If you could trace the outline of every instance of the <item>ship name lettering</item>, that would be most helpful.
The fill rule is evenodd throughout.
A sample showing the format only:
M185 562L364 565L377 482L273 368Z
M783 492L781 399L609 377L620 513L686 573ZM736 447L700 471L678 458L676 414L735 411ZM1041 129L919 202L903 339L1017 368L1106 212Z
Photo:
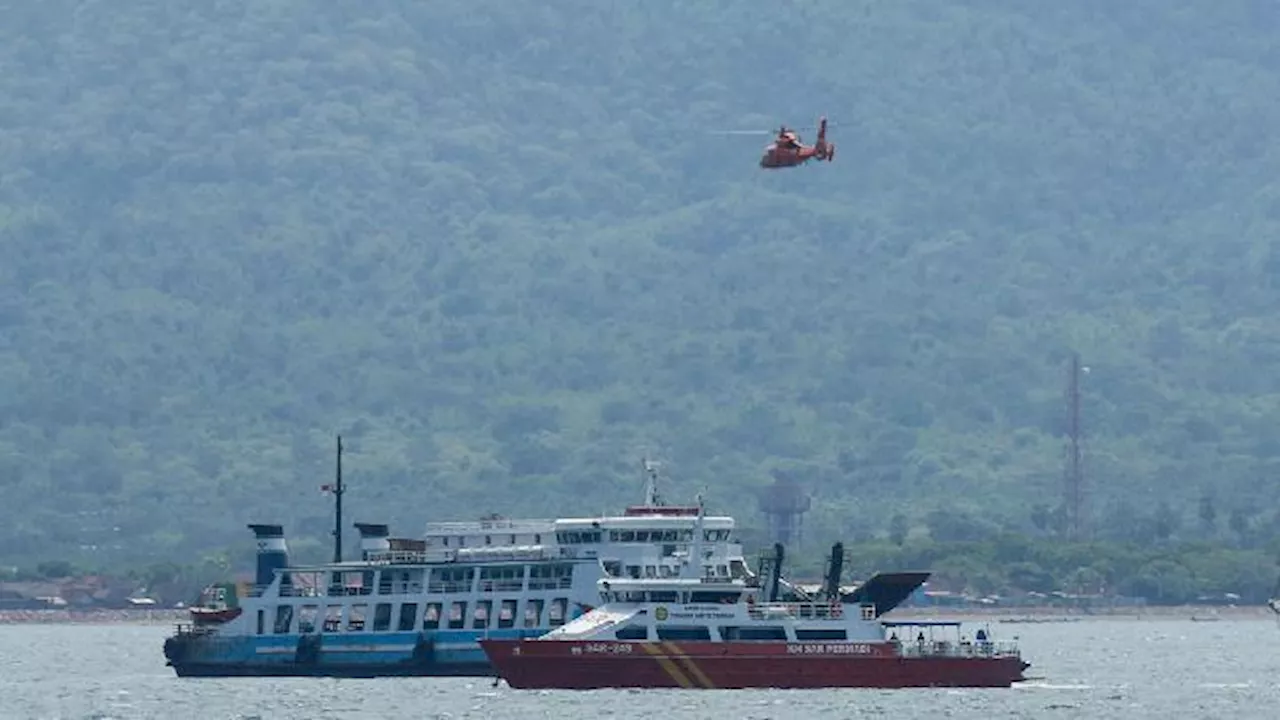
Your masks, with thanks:
M586 653L627 654L632 652L631 644L627 643L588 643L583 646L583 651Z
M864 643L847 643L835 644L813 643L802 643L800 644L789 644L787 648L788 654L808 655L847 654L854 654L863 655L872 653L871 645Z

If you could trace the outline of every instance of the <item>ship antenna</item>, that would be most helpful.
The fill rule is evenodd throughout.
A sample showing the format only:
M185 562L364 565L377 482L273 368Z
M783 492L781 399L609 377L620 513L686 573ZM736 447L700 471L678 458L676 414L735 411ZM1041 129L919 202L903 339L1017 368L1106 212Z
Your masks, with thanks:
M692 541L690 546L686 571L690 573L697 573L691 577L702 578L704 575L702 569L702 562L704 542L705 515L703 497L700 492L696 497L697 505L697 513ZM685 578L691 575L686 574Z
M655 507L661 505L661 500L657 490L658 472L659 464L646 458L642 459L642 465L646 473L646 480L644 504L649 507Z
M335 524L333 532L334 540L334 563L342 563L342 497L345 490L342 479L342 453L343 449L340 435L338 435L336 449L336 480L333 492L335 499Z

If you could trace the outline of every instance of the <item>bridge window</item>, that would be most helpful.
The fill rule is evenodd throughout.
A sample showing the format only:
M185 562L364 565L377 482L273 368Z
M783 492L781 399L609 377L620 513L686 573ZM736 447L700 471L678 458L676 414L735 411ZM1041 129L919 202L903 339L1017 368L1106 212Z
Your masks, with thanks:
M412 631L416 623L416 618L418 606L417 603L403 603L400 608L400 615L397 627L398 631L406 632Z
M710 641L710 636L709 628L705 626L658 626L656 630L658 640L690 640L695 641L699 640Z

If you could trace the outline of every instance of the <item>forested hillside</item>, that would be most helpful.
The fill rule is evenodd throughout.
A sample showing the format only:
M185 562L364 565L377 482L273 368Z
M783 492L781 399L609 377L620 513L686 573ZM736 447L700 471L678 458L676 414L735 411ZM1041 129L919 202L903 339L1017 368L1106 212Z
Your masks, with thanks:
M980 524L1051 531L1044 513L1060 500L1066 358L1081 353L1090 509L1100 536L1212 536L1242 544L1266 542L1275 528L1280 467L1280 183L1280 60L1272 5L1244 0L1083 0L1067 3L816 0L795 3L436 0L427 2L47 0L0 5L0 508L0 556L185 557L249 541L244 522L280 520L313 553L327 531L333 435L346 438L349 514L415 534L427 519L596 512L638 498L642 452L664 460L679 500L706 488L711 505L759 525L754 492L785 473L815 494L810 538L883 534L899 512L915 530L946 534L933 509ZM833 119L836 162L770 173L754 165L767 139L715 131L810 125L823 112ZM1200 521L1202 496L1217 520Z

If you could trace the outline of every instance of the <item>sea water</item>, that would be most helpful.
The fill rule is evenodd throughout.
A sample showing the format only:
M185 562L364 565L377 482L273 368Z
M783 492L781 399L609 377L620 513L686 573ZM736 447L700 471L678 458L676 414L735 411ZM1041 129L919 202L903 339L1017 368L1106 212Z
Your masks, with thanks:
M382 719L530 719L624 718L642 720L841 718L969 718L1272 719L1280 718L1280 626L1271 618L1194 622L1188 619L1100 619L1066 623L1025 624L989 623L999 640L1018 637L1033 680L1009 689L813 690L708 690L519 691L488 679L426 678L356 680L312 678L180 679L165 665L161 649L168 626L0 625L0 719L132 720L136 719L247 720L369 718Z

